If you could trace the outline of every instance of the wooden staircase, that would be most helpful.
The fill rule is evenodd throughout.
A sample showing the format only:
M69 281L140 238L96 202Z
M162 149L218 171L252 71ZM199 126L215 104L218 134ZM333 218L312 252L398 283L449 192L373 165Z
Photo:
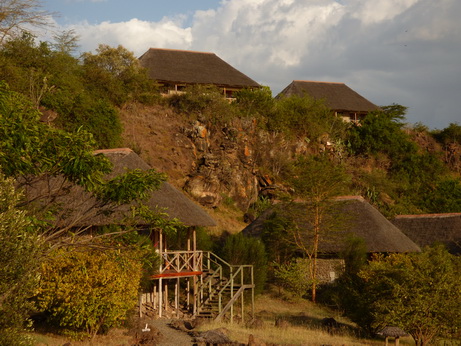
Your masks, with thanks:
M203 271L197 291L197 299L198 303L197 316L211 318L217 321L222 320L226 315L232 324L234 317L234 307L237 302L240 302L240 317L244 319L245 293L251 293L251 302L252 315L254 311L254 286L253 265L231 265L216 255L211 252L204 252Z
M241 320L243 320L245 303L251 304L251 315L254 316L254 277L252 265L232 265L211 252L205 251L165 251L161 253L162 260L159 272L150 278L157 281L151 304L160 318L168 303L168 295L167 282L175 281L175 310L179 313L180 280L187 280L186 294L181 295L187 297L187 305L192 307L190 312L195 316L210 318L216 320L228 319L232 323L234 319L235 305L239 307ZM193 297L191 306L189 303L190 293ZM144 303L141 298L140 307Z

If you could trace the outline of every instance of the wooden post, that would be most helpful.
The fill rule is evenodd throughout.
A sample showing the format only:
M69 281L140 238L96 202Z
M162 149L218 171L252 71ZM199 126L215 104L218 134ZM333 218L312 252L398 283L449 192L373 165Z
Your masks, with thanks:
M165 280L164 283L164 302L163 302L165 309L165 311L169 311L169 304L168 299L169 301L168 292L168 280Z
M187 298L186 296L187 302L187 306L189 309L190 303L190 298L191 290L190 292L191 284L191 277L187 278L187 289L186 287L187 293ZM190 228L188 228L187 231L187 251L191 251L191 241Z
M254 319L255 312L254 311L255 296L254 287L254 268L255 267L251 266L251 281L252 289L251 287L252 293L252 298L251 296L252 302L252 319Z
M195 274L193 277L193 295L194 293L193 300L193 314L195 317L198 312L198 303L197 298L198 291L197 293L198 288L197 281L197 277ZM197 250L196 247L196 230L194 227L192 230L192 238L193 236L192 242L192 244L194 255ZM193 265L193 269L194 271L198 270L196 266L196 257L194 256L192 261Z
M159 291L158 300L158 311L159 317L162 317L162 313L163 305L162 307L163 298L163 294L162 279L160 276L159 280L158 293ZM159 230L159 254L160 258L159 273L162 273L163 267L163 237L162 230Z
M176 281L175 290L175 303L176 315L178 319L179 317L179 304L180 286L180 278L178 277Z

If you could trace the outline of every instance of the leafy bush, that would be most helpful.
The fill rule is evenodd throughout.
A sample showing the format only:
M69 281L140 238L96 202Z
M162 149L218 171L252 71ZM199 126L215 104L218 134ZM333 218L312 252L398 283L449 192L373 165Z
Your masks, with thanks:
M139 253L116 248L96 249L61 248L54 251L42 265L40 276L40 283L36 298L38 306L44 313L49 323L61 328L66 332L74 336L83 333L93 336L100 331L118 325L125 319L128 311L136 306L139 286L142 275L142 265L139 259Z
M430 190L430 193L424 194L422 199L418 200L418 205L429 213L438 213L461 212L461 183L460 179L448 179L439 180L432 190Z
M265 285L267 274L267 259L264 244L258 239L250 237L247 237L240 233L233 235L229 235L226 239L223 247L218 253L221 257L229 263L235 265L242 265L246 264L253 265L254 275L255 293L261 293Z
M417 345L425 345L433 341L435 337L455 337L461 327L461 288L459 284L459 276L461 272L461 263L459 257L450 255L443 245L425 249L422 253L404 254L394 254L387 256L378 256L360 271L357 276L345 277L339 281L337 287L340 294L340 301L347 316L368 332L375 332L387 325L398 326L410 334L414 339Z
M193 85L185 88L183 93L173 95L168 98L169 105L173 107L178 113L183 113L195 118L200 118L201 121L207 121L213 124L223 124L234 118L235 114L234 108L230 104L224 97L217 87L213 86Z
M348 139L352 150L355 154L364 155L375 155L379 153L384 153L388 155L393 159L397 159L409 153L416 153L416 148L415 143L411 142L410 138L402 129L404 124L401 122L403 115L398 112L392 111L388 113L384 111L370 112L361 122L360 126L355 126L350 129Z
M310 259L296 258L290 262L283 264L276 264L274 270L274 274L276 281L277 285L283 287L296 296L300 298L305 297L312 285L312 278L310 272Z
M433 133L434 138L438 141L443 144L456 143L461 144L461 126L457 123L450 123L448 127L440 131L437 131Z
M243 116L254 117L262 121L265 126L266 121L266 117L272 112L274 105L274 100L271 91L269 87L264 87L259 89L243 89L236 92L236 100L233 104L239 109Z
M324 104L323 100L316 100L307 96L302 97L296 96L291 96L276 100L274 109L267 119L267 126L270 131L280 131L289 136L306 137L311 141L317 141L322 135L327 134L332 138L343 138L347 125L340 117L336 117L330 109Z
M155 83L149 77L146 69L141 67L138 60L133 53L119 45L116 49L107 45L100 44L96 51L96 55L88 52L83 54L83 67L85 74L85 79L90 83L89 88L106 99L111 101L114 105L121 106L127 102L146 100L146 94L150 93L154 93L158 94L158 89Z
M36 270L39 264L38 255L42 249L43 243L33 224L24 211L17 208L21 195L15 191L13 178L6 178L0 173L0 292L0 345L19 345L27 342L22 334L28 322L27 318L33 306L29 299L35 289L37 282Z

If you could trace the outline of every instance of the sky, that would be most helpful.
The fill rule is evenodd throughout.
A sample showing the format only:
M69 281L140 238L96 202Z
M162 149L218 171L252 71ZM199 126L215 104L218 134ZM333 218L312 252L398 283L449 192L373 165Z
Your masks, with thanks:
M344 83L372 102L381 106L395 103L408 107L407 122L411 124L421 123L431 129L442 129L456 122L461 125L461 8L461 0L185 0L42 0L43 9L56 13L51 19L55 26L42 37L49 37L54 32L73 30L79 35L79 52L94 52L100 43L115 46L122 45L139 57L150 48L165 48L212 52L260 84L270 87L274 96L294 80L306 80Z

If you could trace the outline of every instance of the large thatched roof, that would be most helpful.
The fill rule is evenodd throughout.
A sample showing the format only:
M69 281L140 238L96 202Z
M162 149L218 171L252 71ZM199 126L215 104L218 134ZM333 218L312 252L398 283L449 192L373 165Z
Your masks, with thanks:
M320 82L314 81L302 81L296 80L291 82L285 89L281 91L277 97L297 95L301 97L307 95L315 99L324 99L327 106L333 110L339 112L368 112L380 109L379 107L369 101L343 83Z
M461 253L461 213L447 213L445 214L404 215L398 216L391 220L394 225L395 225L412 240L421 247L428 246L438 243L444 244L451 253Z
M138 59L142 66L148 69L150 77L159 82L164 82L180 84L183 83L189 84L216 85L221 87L248 88L260 87L259 84L247 76L230 65L213 53L166 49L151 48Z
M329 212L330 222L332 230L324 233L320 240L319 249L320 253L338 253L344 248L345 242L348 236L355 236L361 238L365 241L367 252L372 253L379 253L390 252L394 253L405 252L417 252L421 251L419 247L381 214L381 213L362 198L358 196L348 196L339 198L332 200L332 207ZM264 212L252 223L245 228L242 232L247 235L256 236L260 236L267 224L266 221L276 214L284 218L295 216L298 227L307 228L311 227L302 213L306 208L304 203L289 203L291 204L278 205Z
M130 212L130 206L119 206L115 207L102 204L78 186L66 182L60 177L49 177L49 179L40 181L26 187L26 195L30 200L39 197L45 202L52 200L61 206L55 224L60 227L69 226L81 227L90 226L97 226L123 223L125 218ZM141 202L152 210L168 214L168 219L177 219L187 226L216 226L215 221L199 206L174 187L165 181L159 189L151 193L147 200ZM133 169L147 170L152 168L129 148L96 151L95 154L103 154L113 163L113 172L107 176L111 178Z

